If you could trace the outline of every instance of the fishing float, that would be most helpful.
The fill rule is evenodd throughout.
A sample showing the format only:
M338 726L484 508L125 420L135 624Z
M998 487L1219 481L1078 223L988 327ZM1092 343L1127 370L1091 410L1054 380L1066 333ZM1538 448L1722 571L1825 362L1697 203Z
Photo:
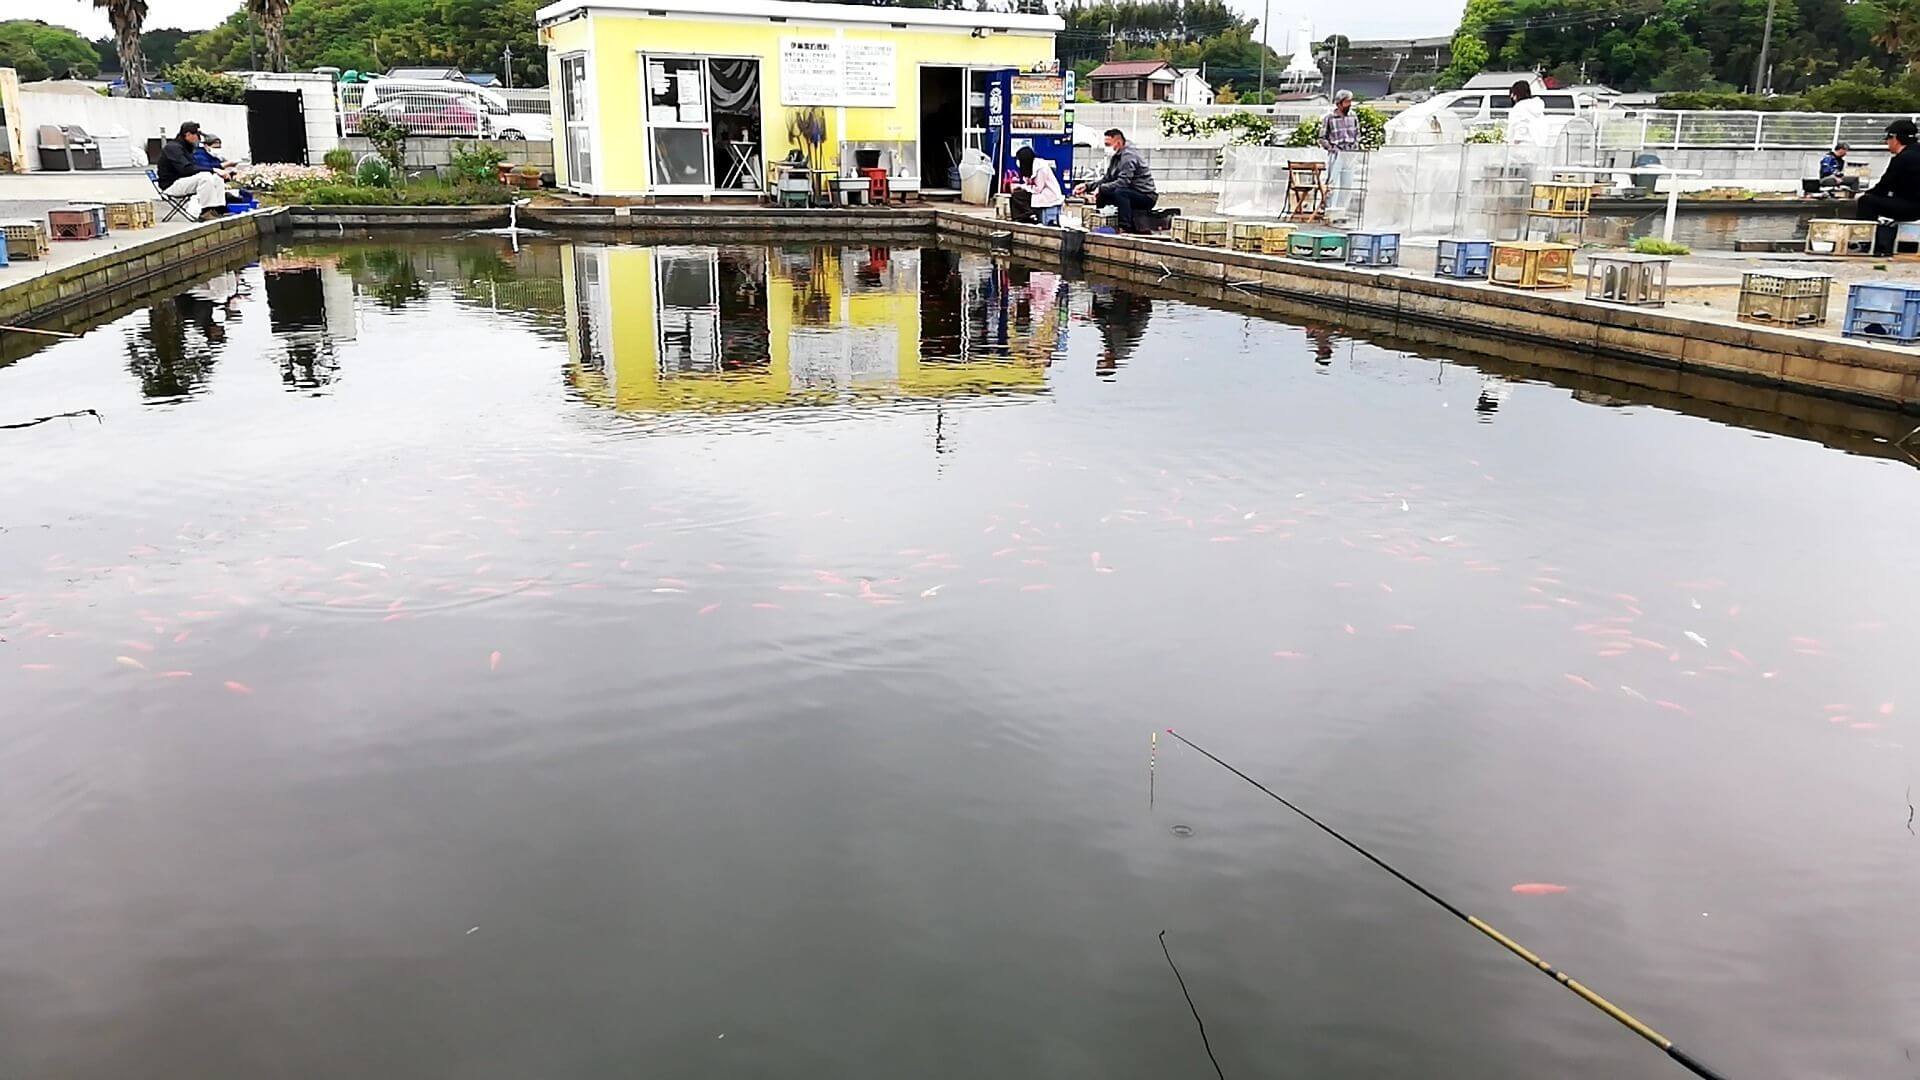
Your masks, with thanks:
M1555 967L1483 920L1467 913L1394 867L1372 852L1257 780L1172 729L1166 728L1168 734L1249 784L1362 856L1450 914L1471 926L1565 987L1582 999L1667 1054L1674 1061L1695 1075L1710 1080L1728 1080L1724 1076L1676 1046L1673 1041L1604 997Z

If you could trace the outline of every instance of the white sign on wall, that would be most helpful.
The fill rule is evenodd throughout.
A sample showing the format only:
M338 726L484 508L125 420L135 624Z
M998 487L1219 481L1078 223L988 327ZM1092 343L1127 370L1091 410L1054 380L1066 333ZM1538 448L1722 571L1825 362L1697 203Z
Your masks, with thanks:
M885 42L784 38L781 45L781 103L785 106L809 106L892 107L896 102L895 78L896 64L894 44Z

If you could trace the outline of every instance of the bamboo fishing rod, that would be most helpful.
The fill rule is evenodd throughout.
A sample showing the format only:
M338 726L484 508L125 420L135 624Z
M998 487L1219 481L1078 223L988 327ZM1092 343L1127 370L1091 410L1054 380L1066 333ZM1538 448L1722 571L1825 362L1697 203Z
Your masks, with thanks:
M1168 727L1167 733L1235 775L1379 867L1424 897L1490 938L1664 1052L1673 1060L1694 1074L1707 1080L1727 1080L1723 1076L1676 1046L1671 1040L1567 974L1557 969L1511 938L1479 918L1468 914L1400 871L1373 853L1252 777Z

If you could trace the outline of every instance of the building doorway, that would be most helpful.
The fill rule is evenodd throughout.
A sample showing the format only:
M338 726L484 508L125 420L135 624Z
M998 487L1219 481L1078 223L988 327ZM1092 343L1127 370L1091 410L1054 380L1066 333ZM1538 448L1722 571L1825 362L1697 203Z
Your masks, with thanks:
M952 178L964 146L966 69L957 67L926 67L920 68L920 126L919 149L923 191L957 191L957 182Z
M307 136L302 98L298 91L249 89L245 93L245 100L251 161L261 163L307 164Z
M593 182L590 113L586 56L578 53L562 57L561 64L562 143L567 165L567 180L571 187L590 187Z

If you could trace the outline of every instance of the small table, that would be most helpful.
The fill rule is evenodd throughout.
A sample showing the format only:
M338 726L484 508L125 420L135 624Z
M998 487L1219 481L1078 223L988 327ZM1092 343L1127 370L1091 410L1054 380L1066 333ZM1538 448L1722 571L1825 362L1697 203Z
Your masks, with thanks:
M750 140L730 140L726 144L734 161L724 179L722 187L756 190L763 188L757 163L758 145Z

